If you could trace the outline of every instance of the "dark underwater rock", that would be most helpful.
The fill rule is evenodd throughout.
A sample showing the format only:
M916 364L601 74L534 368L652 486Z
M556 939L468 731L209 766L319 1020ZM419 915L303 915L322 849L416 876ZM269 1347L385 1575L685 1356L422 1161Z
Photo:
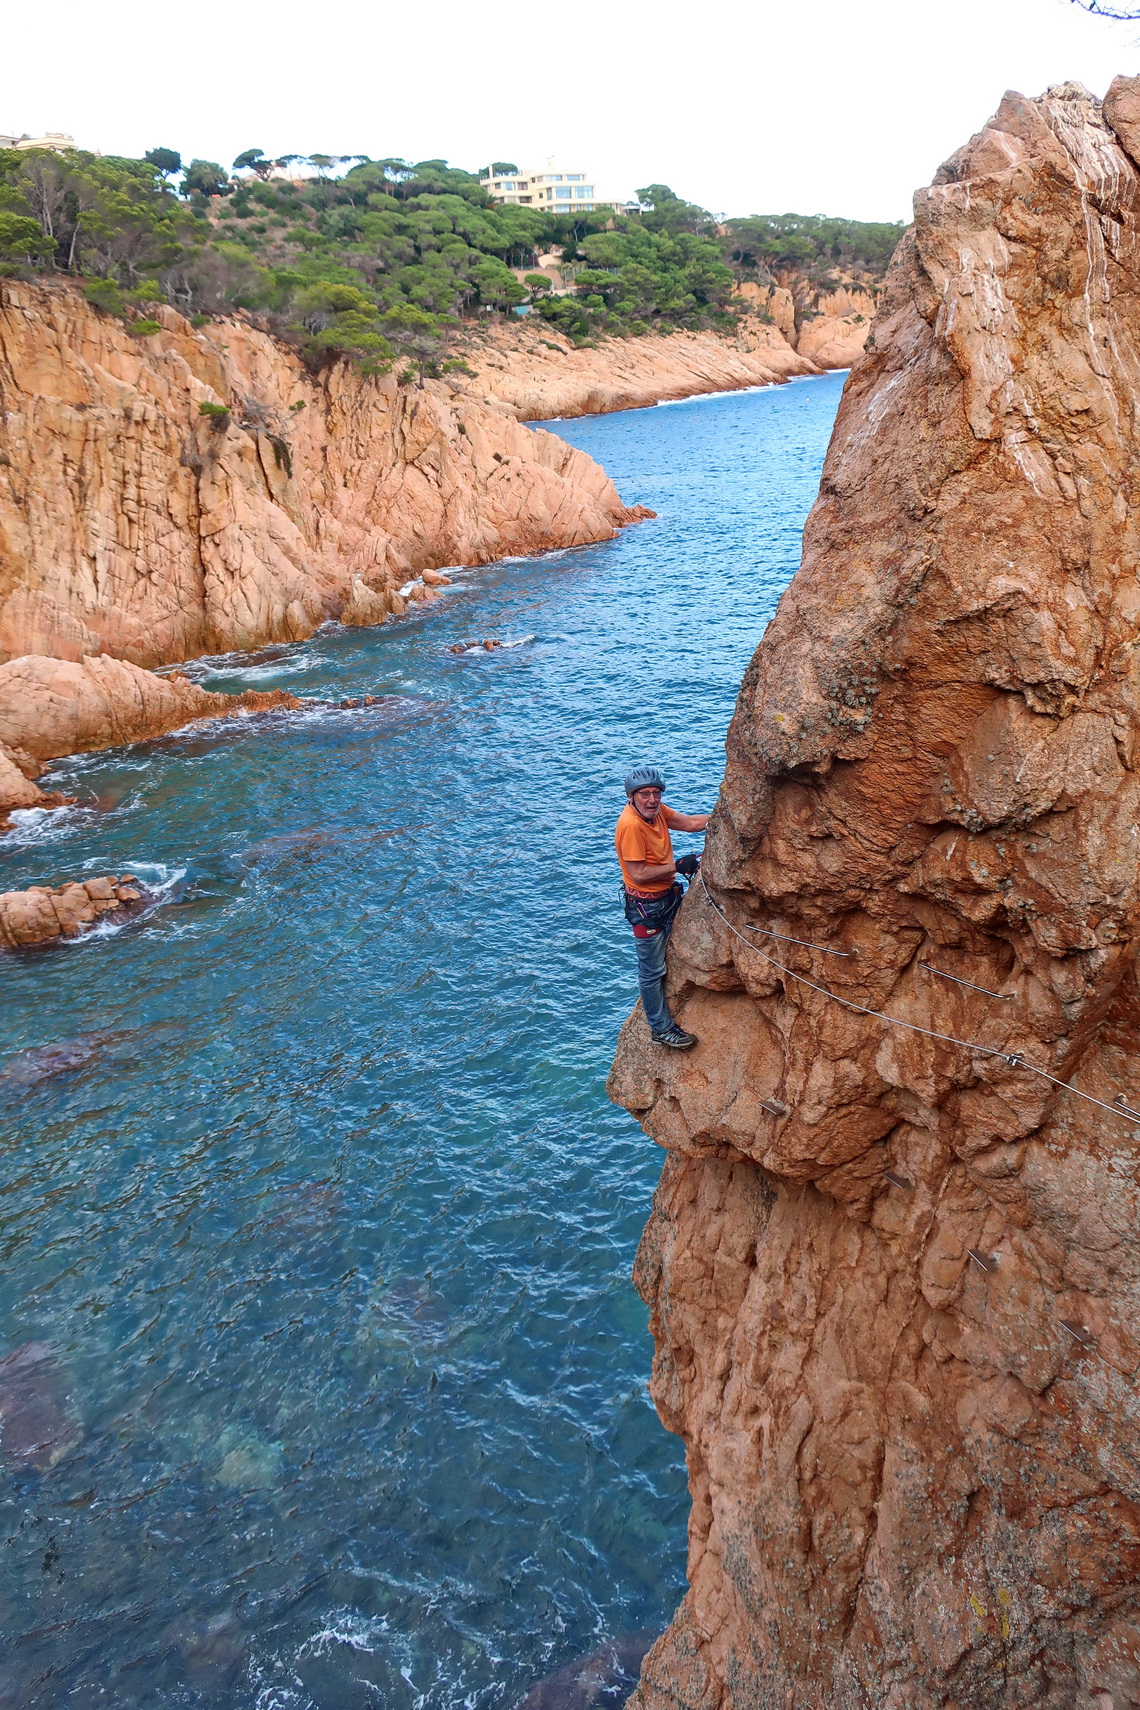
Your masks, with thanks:
M70 1398L68 1379L55 1350L45 1342L30 1342L0 1361L0 1463L28 1466L41 1472L50 1470L83 1440L83 1427Z
M535 1684L519 1706L519 1710L593 1710L598 1707L614 1710L625 1703L637 1684L643 1659L659 1635L654 1632L640 1632L606 1642L587 1657L571 1664Z

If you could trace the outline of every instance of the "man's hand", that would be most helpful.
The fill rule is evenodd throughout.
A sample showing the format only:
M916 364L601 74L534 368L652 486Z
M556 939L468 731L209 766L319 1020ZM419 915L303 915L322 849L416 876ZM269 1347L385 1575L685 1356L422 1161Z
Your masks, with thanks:
M682 856L675 862L675 871L689 879L694 878L699 869L701 858L698 854L689 853Z

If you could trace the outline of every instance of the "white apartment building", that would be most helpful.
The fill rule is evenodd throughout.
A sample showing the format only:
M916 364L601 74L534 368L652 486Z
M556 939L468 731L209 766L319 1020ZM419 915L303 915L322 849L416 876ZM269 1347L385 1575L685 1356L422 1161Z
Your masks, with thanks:
M592 176L584 171L570 172L556 169L554 161L549 159L544 168L512 175L491 173L489 169L479 175L481 183L494 202L501 205L519 205L544 208L555 213L593 212L597 207L613 205L614 198L598 198Z
M14 149L24 151L35 149L63 153L74 150L76 146L73 137L66 133L49 132L39 137L32 137L25 133L18 135L10 133L0 133L0 149Z

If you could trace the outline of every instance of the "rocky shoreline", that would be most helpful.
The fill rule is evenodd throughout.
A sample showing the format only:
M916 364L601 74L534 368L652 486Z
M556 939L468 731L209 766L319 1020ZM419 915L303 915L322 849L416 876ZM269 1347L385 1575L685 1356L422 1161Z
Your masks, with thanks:
M467 394L487 406L505 409L520 420L536 421L621 411L702 394L773 385L824 371L821 366L796 352L777 326L747 318L734 336L686 332L605 341L593 347L577 348L561 335L527 321L517 327L492 326L465 340L462 355L474 374L465 383Z
M625 505L597 463L552 435L523 428L505 408L431 381L421 392L399 387L391 375L369 379L342 363L314 377L290 349L238 318L196 329L168 307L157 311L163 330L140 339L65 284L0 281L0 535L6 549L0 573L0 829L13 810L52 804L34 782L47 759L160 735L196 719L269 704L264 697L212 695L178 675L155 677L152 666L305 638L327 621L375 626L437 596L445 563L470 565L605 540L652 513Z
M64 805L68 799L42 790L35 782L47 762L67 755L115 747L160 736L195 722L244 711L300 708L301 700L286 691L247 691L237 696L207 691L180 674L160 676L124 661L101 656L76 662L26 655L0 667L0 833L8 827L13 810Z

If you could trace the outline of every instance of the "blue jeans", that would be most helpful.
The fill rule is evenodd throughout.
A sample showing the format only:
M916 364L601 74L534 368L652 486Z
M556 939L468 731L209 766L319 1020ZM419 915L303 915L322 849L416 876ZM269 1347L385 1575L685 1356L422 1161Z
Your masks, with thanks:
M624 893L624 911L630 924L649 928L651 936L634 936L638 970L638 984L644 1011L651 1030L655 1034L669 1031L675 1024L665 1001L666 946L682 896L681 887L675 884L671 891L658 898L643 900L635 899Z
M666 946L674 923L671 919L651 937L634 938L637 959L639 992L650 1029L654 1034L668 1032L675 1024L667 1006L664 993L666 969Z

